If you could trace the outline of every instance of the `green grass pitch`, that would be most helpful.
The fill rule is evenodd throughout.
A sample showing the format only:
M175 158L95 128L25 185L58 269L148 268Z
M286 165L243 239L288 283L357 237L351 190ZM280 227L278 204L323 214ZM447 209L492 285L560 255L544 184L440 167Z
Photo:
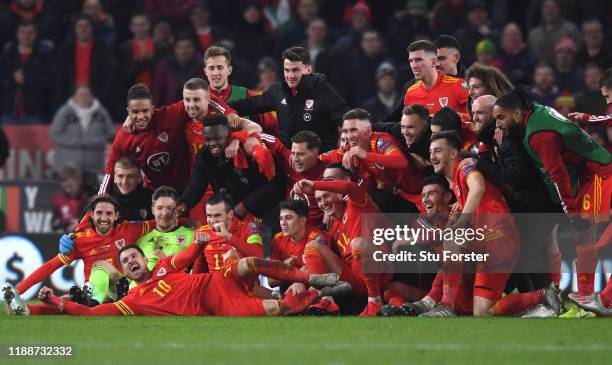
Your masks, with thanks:
M331 317L253 318L189 317L70 317L64 316L16 317L0 316L0 344L67 344L75 346L74 357L66 359L10 359L5 355L0 356L0 363L29 364L228 364L302 364L315 365L368 364L372 365L387 364L471 364L522 364L606 364L612 359L612 320L600 318L589 319L449 318L383 318Z

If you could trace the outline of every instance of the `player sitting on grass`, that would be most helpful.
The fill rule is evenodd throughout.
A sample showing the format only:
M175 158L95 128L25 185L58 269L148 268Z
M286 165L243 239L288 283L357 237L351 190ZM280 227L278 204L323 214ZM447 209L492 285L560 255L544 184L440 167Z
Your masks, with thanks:
M155 225L154 221L142 222L119 222L119 206L116 200L109 195L103 194L92 198L89 204L90 211L75 230L74 241L67 235L62 236L60 243L60 254L45 263L22 281L16 288L17 293L22 294L31 287L44 280L63 265L69 265L73 260L82 259L84 263L85 280L89 280L95 263L99 261L105 261L111 266L120 269L120 264L116 261L119 250L126 245L133 244L143 235L150 231ZM44 305L27 305L20 304L13 307L14 311L27 314L29 310L33 314L54 313L55 311Z
M254 218L249 214L242 220L235 216L232 210L233 204L231 199L227 194L219 193L209 198L206 204L206 213L207 225L200 227L198 231L209 232L213 232L224 240L219 243L210 243L205 246L203 253L204 257L200 256L196 261L192 270L193 273L220 271L223 266L223 255L232 248L235 248L239 257L263 257L263 240L261 234L261 228Z
M279 203L280 214L279 218L281 231L275 235L273 239L270 259L281 261L307 272L303 257L305 247L308 242L315 241L327 246L329 245L329 237L326 232L321 231L320 229L308 226L309 207L307 202L303 200L287 200ZM330 296L322 299L318 303L311 306L309 312L314 315L312 308L319 314L335 313L339 313L339 309ZM282 282L275 280L268 280L269 286L290 285L287 290L295 294L303 293L307 288L303 283L294 283Z
M366 308L361 312L360 316L376 316L382 304L381 289L391 278L391 274L382 274L374 270L362 271L362 265L373 265L372 254L373 245L369 242L364 233L371 232L374 227L362 229L362 214L380 213L379 209L372 201L369 195L356 184L350 181L350 172L339 164L330 164L324 172L324 176L331 170L335 170L336 176L340 179L331 181L318 181L302 180L297 183L294 188L298 193L310 193L314 191L318 204L325 214L333 217L333 223L330 232L330 236L334 237L337 250L341 256L337 255L331 248L321 243L309 242L304 251L304 260L310 273L338 273L342 279L349 282L353 289L353 294L357 297L368 297ZM343 196L347 195L346 202Z
M201 252L204 245L219 238L204 232L197 232L194 244L179 254L159 260L152 271L147 266L147 259L140 248L135 245L126 246L121 249L118 256L125 276L139 284L118 302L103 304L92 308L56 297L51 289L44 287L39 291L39 299L65 313L73 315L200 315L245 316L287 315L299 313L320 296L338 294L351 289L347 283L339 283L337 274L310 275L282 262L272 261L252 257L235 260L221 272L191 275L184 271ZM319 290L312 288L305 292L297 295L288 295L282 300L264 300L249 296L245 287L260 274L281 280L303 282L323 289ZM17 294L9 288L5 293L8 305L20 300Z
M409 284L415 281L410 279L419 274L405 274L396 272L392 281L384 289L384 299L387 304L381 308L380 314L384 316L405 315L417 315L429 311L440 301L442 292L442 274L438 273L428 293L425 296L421 289ZM445 228L451 211L452 192L447 179L438 175L433 175L423 179L423 187L421 195L422 202L425 212L413 224L413 228ZM415 243L409 242L397 242L393 248L394 253L401 250L404 245L417 244L421 245L426 244L432 247L437 253L441 253L441 242L424 242L420 240ZM411 303L414 299L419 301Z

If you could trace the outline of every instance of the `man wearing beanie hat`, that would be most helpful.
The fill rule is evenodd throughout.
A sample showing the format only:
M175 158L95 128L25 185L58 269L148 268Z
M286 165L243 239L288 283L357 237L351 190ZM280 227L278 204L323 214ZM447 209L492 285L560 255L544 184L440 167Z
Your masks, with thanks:
M390 62L383 62L378 68L376 72L377 88L377 94L373 97L367 100L364 104L364 108L371 113L372 120L379 120L387 114L398 100L398 94L396 87L396 69Z
M477 62L487 66L492 66L497 68L503 71L503 65L497 56L497 49L495 45L490 39L484 39L477 43L476 48L476 52Z

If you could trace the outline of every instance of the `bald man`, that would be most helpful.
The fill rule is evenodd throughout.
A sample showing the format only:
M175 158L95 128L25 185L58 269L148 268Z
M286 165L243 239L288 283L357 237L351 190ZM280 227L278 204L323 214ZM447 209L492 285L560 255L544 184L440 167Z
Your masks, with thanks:
M495 146L492 145L495 132L495 121L492 114L493 107L497 99L494 95L483 95L473 100L472 105L472 112L473 114L472 119L476 126L477 136L481 144L486 144L487 148L491 149ZM501 141L501 130L498 133L499 144Z

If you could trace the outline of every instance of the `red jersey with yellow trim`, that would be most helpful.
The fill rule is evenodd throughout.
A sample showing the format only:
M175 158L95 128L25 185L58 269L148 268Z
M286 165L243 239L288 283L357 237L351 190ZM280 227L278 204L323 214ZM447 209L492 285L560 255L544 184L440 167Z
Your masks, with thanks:
M366 180L362 185L368 190L374 186L379 189L391 191L398 182L401 175L401 171L387 168L377 163L370 161L367 159L359 159L359 165L358 176ZM370 153L400 158L406 160L398 142L394 137L387 133L381 132L373 132L370 138L369 149ZM326 164L343 162L341 161L346 151L342 148L338 148L319 155L319 159Z
M209 314L202 303L201 295L193 295L207 288L207 284L211 279L211 274L203 274L191 275L182 270L177 270L174 264L175 255L159 260L151 272L151 278L131 289L125 297L113 304L126 316L135 315L184 315L189 316Z
M117 259L119 250L126 245L135 244L139 238L147 233L155 227L155 220L143 222L125 222L119 223L105 236L101 236L96 233L95 229L91 224L85 225L81 225L76 229L74 243L74 248L68 255L58 254L58 257L64 265L69 265L73 260L82 259L84 264L85 281L89 279L92 267L95 262L100 260L110 262L120 273L122 269L120 264Z
M233 216L231 227L228 228L228 232L232 234L232 239L229 241L219 236L215 233L210 225L203 225L198 231L208 232L210 236L214 235L215 239L210 241L205 247L203 251L208 267L208 272L221 271L224 263L223 256L230 249L235 248L241 256L246 257L252 257L251 256L263 258L263 240L260 227L255 221L243 221Z
M515 226L508 206L499 190L489 181L483 176L485 183L485 191L474 213L473 223L476 228L485 228L484 241L488 241L498 239L506 236L510 242L508 245L518 246L519 240L518 232ZM455 164L451 187L462 210L465 205L469 191L467 180L471 174L481 174L473 166L462 169L458 168L460 163L458 160ZM507 247L508 251L512 248ZM495 254L501 254L500 251Z
M421 80L418 81L407 89L404 99L404 107L416 104L424 105L432 116L443 107L450 107L458 113L467 113L468 85L464 79L445 75L442 71L438 71L438 77L436 82L431 89L427 89Z
M283 261L293 256L297 257L297 267L300 268L305 264L303 260L303 254L305 246L308 242L315 240L319 241L322 244L329 246L329 235L317 228L307 228L304 237L298 242L293 241L290 236L284 236L282 232L276 234L273 239L270 260L276 260Z

